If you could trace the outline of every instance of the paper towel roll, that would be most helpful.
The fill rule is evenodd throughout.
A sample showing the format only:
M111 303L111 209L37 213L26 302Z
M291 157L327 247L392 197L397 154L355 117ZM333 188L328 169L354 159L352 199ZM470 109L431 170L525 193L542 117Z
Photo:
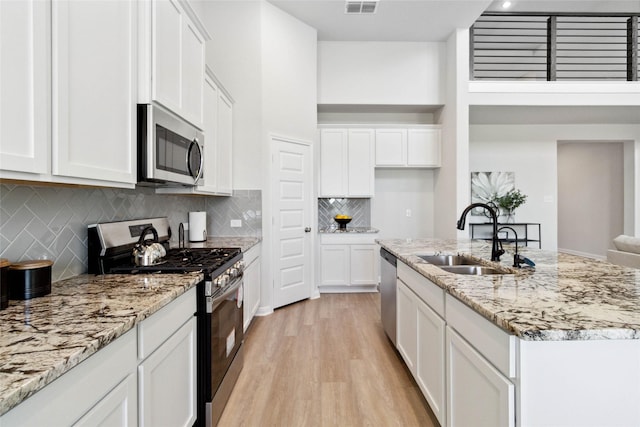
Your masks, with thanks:
M206 212L189 212L189 242L201 242L205 241L207 237L206 222Z

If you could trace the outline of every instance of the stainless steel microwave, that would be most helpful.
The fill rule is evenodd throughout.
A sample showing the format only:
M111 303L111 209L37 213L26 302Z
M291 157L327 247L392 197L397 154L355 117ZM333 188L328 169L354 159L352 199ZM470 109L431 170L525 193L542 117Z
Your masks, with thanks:
M160 106L151 104L138 104L137 110L138 130L138 183L144 185L150 185L154 186L178 184L186 186L193 186L199 184L203 174L204 150L203 152L204 135L200 130Z

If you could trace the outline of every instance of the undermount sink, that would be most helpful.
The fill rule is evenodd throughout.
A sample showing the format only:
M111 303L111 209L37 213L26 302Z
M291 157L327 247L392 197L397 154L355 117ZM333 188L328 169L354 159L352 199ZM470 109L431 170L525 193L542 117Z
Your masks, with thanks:
M458 255L418 255L418 257L431 264L439 266L447 266L470 265L476 265L479 263L477 261L470 258Z
M495 268L485 266L475 265L454 265L448 266L440 266L441 269L445 271L457 274L470 275L491 275L510 274L506 272Z

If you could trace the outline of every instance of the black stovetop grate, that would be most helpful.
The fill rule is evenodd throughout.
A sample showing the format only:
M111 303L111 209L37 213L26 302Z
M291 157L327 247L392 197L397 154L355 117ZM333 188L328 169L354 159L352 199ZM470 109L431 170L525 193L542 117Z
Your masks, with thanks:
M202 270L206 273L212 273L221 267L230 260L238 256L241 252L239 248L189 248L187 249L170 249L160 263L150 266L136 266L132 264L128 264L112 267L109 272L114 273L158 272L163 273L198 271Z

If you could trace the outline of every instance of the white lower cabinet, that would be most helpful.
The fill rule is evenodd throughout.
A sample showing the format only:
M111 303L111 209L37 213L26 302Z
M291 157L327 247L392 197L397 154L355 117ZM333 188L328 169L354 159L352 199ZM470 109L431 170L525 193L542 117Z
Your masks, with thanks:
M447 349L447 369L448 409L447 426L507 427L515 425L515 386L495 368L479 353L451 328L447 327L446 337Z
M195 422L197 414L196 409L196 317L192 317L173 335L147 358L140 365L138 369L140 418L139 426L156 426L160 425L183 426L190 426Z
M320 286L348 286L350 281L350 272L349 245L326 245L322 244L320 250L320 257L321 261L320 266L321 277Z
M398 262L397 301L397 347L404 360L435 415L441 425L445 425L446 416L445 395L445 321L412 289L419 287L433 287L427 292L439 293L439 299L443 301L444 296L441 288L425 279L419 283L415 283L415 277L409 273L405 275L404 265ZM421 293L422 289L415 289Z
M247 251L243 256L245 267L243 281L244 296L243 309L243 315L244 331L246 331L257 311L259 307L261 294L260 289L261 262L260 257L261 246L258 244Z
M130 426L132 427L137 425L136 411L130 409L136 406L136 399L137 383L135 374L130 374L94 407L73 426L79 427L110 426Z
M397 283L397 347L411 373L415 375L417 360L417 319L416 298L412 291L400 280Z
M320 292L328 293L335 292L357 292L376 291L379 279L379 249L375 241L376 234L370 233L354 233L350 235L346 233L320 234L320 269L319 286Z
M418 301L417 308L417 361L415 379L434 413L441 424L444 425L446 417L445 396L445 372L443 368L445 364L445 321L422 301Z
M138 350L139 426L169 425L174 426L190 426L195 422L197 414L196 407L196 374L197 370L196 359L197 340L196 335L196 287L192 289L138 325Z
M523 340L505 331L407 265L399 260L397 266L397 348L441 425L451 427L499 427L552 426L573 427L640 426L640 409L637 404L640 399L640 341L632 339L598 339L551 341ZM611 363L614 354L616 363Z

